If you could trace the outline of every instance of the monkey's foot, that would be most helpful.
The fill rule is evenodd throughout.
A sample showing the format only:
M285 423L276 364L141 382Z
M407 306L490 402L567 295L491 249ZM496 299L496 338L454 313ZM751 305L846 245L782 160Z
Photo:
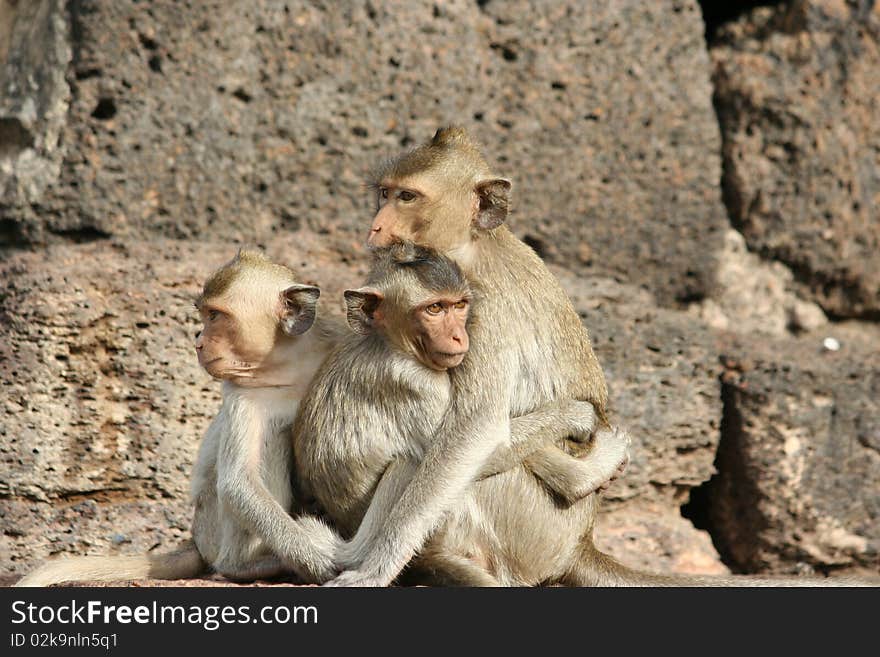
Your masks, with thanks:
M562 416L566 418L569 425L569 438L577 443L587 443L591 441L596 427L596 416L593 404L589 402L574 400L567 400L560 403L562 411Z
M342 573L334 579L327 582L322 586L329 587L384 587L391 583L379 577L355 570L349 570Z
M618 461L617 466L606 481L597 487L599 492L607 490L613 482L625 473L630 461L629 447L631 446L631 440L628 434L624 431L616 427L611 430L613 432L615 440L611 443L611 453L616 455L612 457Z
M330 527L320 519L310 516L305 516L289 520L289 525L286 529L286 540L280 545L273 546L286 567L295 572L307 582L321 584L335 578L340 572L345 570L344 562L340 563L338 559L346 544L344 540Z

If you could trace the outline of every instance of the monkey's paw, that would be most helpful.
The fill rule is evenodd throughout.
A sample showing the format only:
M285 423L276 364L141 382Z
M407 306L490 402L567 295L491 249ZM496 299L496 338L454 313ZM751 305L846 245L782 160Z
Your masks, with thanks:
M568 429L571 439L579 443L585 443L591 440L592 435L595 430L597 420L594 407L592 403L584 401L572 400L563 401L564 407L564 414L567 419Z
M383 578L356 570L349 570L342 573L334 579L324 584L325 587L384 587L391 584Z
M345 546L345 542L333 529L317 518L309 516L290 520L290 525L286 531L286 542L276 549L286 567L294 571L308 583L323 583L336 577L344 568L338 567L336 557Z
M631 447L631 440L628 434L623 430L616 427L610 430L614 437L610 445L614 460L618 461L617 465L609 479L598 487L598 491L606 491L614 481L624 474L629 464L630 460L629 448Z

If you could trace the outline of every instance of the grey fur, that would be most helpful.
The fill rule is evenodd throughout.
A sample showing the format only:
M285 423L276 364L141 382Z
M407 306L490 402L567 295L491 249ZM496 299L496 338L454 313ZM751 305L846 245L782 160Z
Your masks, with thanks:
M389 512L413 475L422 467L431 437L449 409L451 387L449 375L425 367L364 320L361 332L345 340L328 358L315 377L294 424L294 445L297 479L305 494L314 498L345 537L352 538L342 555L355 553L376 539ZM520 583L536 583L503 563L504 556L521 535L507 533L502 523L495 523L498 505L517 506L522 500L498 497L492 476L513 469L516 477L532 481L541 498L562 507L591 493L611 478L626 459L626 436L612 431L599 436L588 457L578 461L556 449L557 458L539 459L533 475L521 466L523 458L576 432L583 440L593 432L596 420L591 403L562 401L550 403L525 417L500 421L501 429L511 435L491 453L477 475L488 494L465 495L447 512L444 522L413 563L410 573L436 583L482 585ZM375 290L373 300L381 297L383 314L400 315L406 309L386 307L429 281L441 286L441 290L425 289L423 293L441 291L451 283L461 288L467 284L457 267L451 268L448 260L423 249L418 253L419 267L380 251L369 279ZM445 268L457 273L458 280L423 273ZM361 307L362 289L346 296ZM551 493L545 487L549 485L560 489ZM539 483L545 473L551 481Z

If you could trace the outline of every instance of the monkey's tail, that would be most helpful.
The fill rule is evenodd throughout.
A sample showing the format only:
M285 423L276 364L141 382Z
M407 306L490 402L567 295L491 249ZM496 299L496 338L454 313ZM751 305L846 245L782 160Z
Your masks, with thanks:
M616 587L829 587L880 586L880 580L876 581L864 578L836 577L832 578L812 577L775 577L742 575L730 576L708 576L654 573L632 569L596 549L592 544L584 547L584 558L580 561L571 584L583 586Z
M17 582L14 587L41 587L75 581L108 581L144 579L148 578L167 580L192 578L206 571L208 568L194 544L187 542L173 553L152 555L67 557L50 560Z

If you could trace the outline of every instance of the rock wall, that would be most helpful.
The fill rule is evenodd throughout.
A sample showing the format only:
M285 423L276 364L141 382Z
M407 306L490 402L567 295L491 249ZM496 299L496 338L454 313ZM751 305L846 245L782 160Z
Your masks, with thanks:
M196 445L219 401L219 387L197 368L191 349L198 283L244 242L257 243L325 288L324 300L363 276L368 261L361 243L373 204L360 183L370 164L428 137L439 124L462 123L479 136L498 173L514 180L512 228L552 265L588 326L610 383L614 418L634 435L633 462L627 475L608 492L597 535L600 545L635 566L695 572L880 570L876 421L878 414L877 123L869 118L880 97L875 75L878 11L872 2L790 2L751 10L732 2L720 23L693 0L591 2L373 2L54 0L0 1L0 380L4 390L0 429L0 569L21 573L48 554L125 552L168 548L188 533L187 480Z
M788 563L806 562L832 568L856 564L875 569L880 542L880 506L877 491L880 486L880 416L877 412L877 401L880 397L880 331L874 330L866 336L843 325L834 332L848 347L842 351L816 350L816 340L808 338L782 342L773 340L756 347L736 339L726 352L722 394L726 409L717 464L719 473L707 487L710 515L720 549L731 563L744 570L778 570Z
M719 243L725 218L718 189L720 136L711 108L708 57L703 45L699 10L693 2L657 9L635 0L612 3L477 3L472 1L384 3L228 2L161 0L149 2L107 2L39 3L41 13L19 17L19 24L46 26L70 21L72 60L66 72L71 98L62 140L64 163L60 183L37 198L12 190L4 194L0 217L15 243L49 244L61 238L90 239L104 236L193 238L209 234L219 239L266 241L281 231L303 228L324 234L343 250L360 241L371 202L361 188L363 174L375 161L425 138L437 125L454 121L468 125L487 145L500 170L513 176L517 185L515 227L551 260L628 276L668 300L704 296L711 280L713 248Z
M756 9L746 18L721 29L711 50L718 110L724 137L724 169L723 188L734 226L742 230L751 249L790 266L804 293L816 299L828 312L840 317L877 317L880 312L880 158L880 97L880 7L872 1L816 0L785 3Z
M14 2L3 0L0 4L0 139L0 243L20 243L21 224L14 211L7 212L7 205L11 203L29 206L39 213L44 198L58 181L65 152L63 135L70 101L70 89L65 77L71 56L68 19L62 0L41 0L37 2Z

